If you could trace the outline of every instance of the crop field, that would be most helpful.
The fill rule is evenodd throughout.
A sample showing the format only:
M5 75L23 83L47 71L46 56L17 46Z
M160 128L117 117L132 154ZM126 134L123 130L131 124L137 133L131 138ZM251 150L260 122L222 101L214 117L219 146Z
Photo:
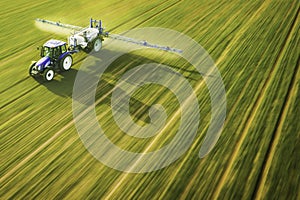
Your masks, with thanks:
M300 199L300 0L259 0L249 1L231 0L170 0L162 1L106 0L102 1L88 0L58 1L42 0L19 0L15 1L1 0L0 5L0 149L0 199L178 199ZM99 124L112 143L125 150L140 153L153 152L167 144L175 137L180 121L181 108L173 92L158 84L146 84L137 89L130 98L130 115L135 123L144 126L150 123L149 110L154 104L161 104L167 114L166 123L161 133L150 138L137 138L129 136L123 132L115 121L111 106L112 92L123 74L139 65L150 63L155 63L167 65L180 74L187 80L197 97L200 116L197 132L193 142L185 153L167 167L147 173L129 173L120 171L107 166L91 155L84 145L76 129L72 108L74 82L82 64L89 56L82 52L73 55L74 65L70 71L57 74L52 82L46 82L30 77L28 72L31 61L39 59L39 52L36 48L52 38L66 41L67 36L39 29L35 24L35 17L86 27L91 17L102 20L107 31L118 34L134 28L155 27L167 28L180 32L193 39L207 51L214 61L222 77L226 93L226 117L220 137L212 151L203 158L199 158L199 152L212 117L209 91L205 83L205 74L201 74L189 63L178 55L153 49L139 50L124 55L118 58L107 68L98 84L95 99L95 111ZM103 50L112 50L107 39L103 43ZM111 153L111 160L118 162L120 158Z

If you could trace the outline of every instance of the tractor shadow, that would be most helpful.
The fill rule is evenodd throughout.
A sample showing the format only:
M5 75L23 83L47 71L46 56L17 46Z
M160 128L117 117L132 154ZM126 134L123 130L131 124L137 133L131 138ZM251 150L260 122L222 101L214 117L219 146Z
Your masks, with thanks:
M163 64L168 66L184 76L187 80L192 82L201 79L207 75L201 74L197 70L190 67L186 68L187 67L181 65L177 65L176 62L166 59L162 56L161 58L157 57L153 59L146 57L129 53L127 53L122 55L113 61L105 70L102 76L115 81L119 80L125 72L138 66L143 64L154 63ZM68 97L72 98L73 87L78 71L76 68L79 68L78 65L82 66L86 59L90 57L94 57L101 61L116 56L118 52L107 49L102 49L100 52L92 54L86 55L83 53L79 53L79 58L76 58L77 54L73 56L74 61L73 66L69 71L63 72L57 72L53 80L49 82L44 81L42 77L38 77L34 79L46 88L53 93L62 97ZM99 69L99 65L96 63L87 67L88 70L80 73L86 73L85 76L92 79L97 78L95 75ZM102 88L96 92L102 91L106 92L107 88L111 89L112 85L107 81L101 77L97 88ZM104 92L99 92L102 94Z
M35 80L36 81L41 85L54 94L65 98L72 97L72 91L75 78L78 71L77 69L70 69L69 71L63 72L56 72L56 74L53 80L49 82L46 81L42 78L44 77L36 77Z
M196 69L178 66L174 61L171 62L165 59L158 60L157 58L152 59L134 54L127 53L122 55L113 61L104 71L100 79L94 74L98 74L99 66L99 61L114 57L119 52L112 51L107 49L103 49L99 52L88 56L80 56L82 57L74 60L74 67L68 71L64 72L58 72L51 82L46 82L41 77L36 79L40 84L56 95L66 98L72 98L76 101L81 101L72 95L76 77L79 71L75 68L79 68L77 65L83 66L86 60L90 58L98 60L96 62L87 66L83 72L81 69L80 73L88 79L98 80L96 92L96 96L91 98L90 102L83 102L89 106L93 104L96 100L100 104L105 104L111 107L111 96L117 82L125 72L143 64L154 63L163 64L168 66L184 76L189 81L199 81L203 75L198 73ZM130 113L134 119L142 120L147 123L150 123L150 119L148 114L146 114L153 105L147 105L134 97L130 97ZM135 111L139 110L139 112Z

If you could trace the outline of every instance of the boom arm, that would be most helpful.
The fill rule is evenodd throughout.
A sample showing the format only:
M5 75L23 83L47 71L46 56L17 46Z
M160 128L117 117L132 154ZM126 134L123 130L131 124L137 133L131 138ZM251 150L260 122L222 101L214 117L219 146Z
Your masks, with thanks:
M91 19L90 22L90 28L96 28L94 24L97 24L97 22L99 23L99 27L97 27L99 31L99 34L105 37L109 37L109 38L126 42L136 44L142 46L166 51L170 52L179 53L179 54L183 53L183 51L179 49L173 48L166 46L159 45L150 43L144 40L139 40L131 38L116 34L111 34L108 32L103 32L102 23L100 19L99 21ZM39 22L57 26L64 28L70 29L72 30L79 31L84 29L84 27L74 26L76 25L64 24L59 22L55 22L43 19L41 19L37 18L36 21Z
M145 46L151 48L158 49L162 50L176 53L180 53L180 55L183 51L179 49L173 48L167 47L169 46L165 46L154 44L152 44L144 40L138 40L131 38L116 34L108 34L108 36L109 38L118 40L130 43L136 44L141 46Z

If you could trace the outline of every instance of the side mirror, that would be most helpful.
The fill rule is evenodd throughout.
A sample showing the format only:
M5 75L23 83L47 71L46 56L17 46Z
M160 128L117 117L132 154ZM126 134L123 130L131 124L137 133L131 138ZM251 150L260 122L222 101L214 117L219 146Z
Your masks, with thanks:
M40 50L40 48L41 47L37 46L37 50Z

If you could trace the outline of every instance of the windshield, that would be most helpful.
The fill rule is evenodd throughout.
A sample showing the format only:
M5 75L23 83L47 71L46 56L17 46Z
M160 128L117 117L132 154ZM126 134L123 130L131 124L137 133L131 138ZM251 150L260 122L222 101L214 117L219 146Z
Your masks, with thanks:
M47 57L52 57L53 53L53 49L49 47L42 47L41 56L42 57L49 56Z

